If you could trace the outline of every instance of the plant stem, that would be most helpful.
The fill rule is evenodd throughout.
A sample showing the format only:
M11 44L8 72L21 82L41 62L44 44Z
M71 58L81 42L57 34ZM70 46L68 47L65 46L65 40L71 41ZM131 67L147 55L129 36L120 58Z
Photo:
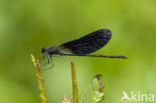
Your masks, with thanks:
M38 87L40 92L40 96L42 103L48 103L48 101L46 95L45 88L44 87L44 83L43 79L42 74L39 68L40 66L38 59L35 58L33 54L31 54L31 57L32 61L34 64L36 77L38 82Z
M76 78L76 71L74 62L72 60L71 64L72 78L72 82L73 96L73 103L78 103L78 90Z

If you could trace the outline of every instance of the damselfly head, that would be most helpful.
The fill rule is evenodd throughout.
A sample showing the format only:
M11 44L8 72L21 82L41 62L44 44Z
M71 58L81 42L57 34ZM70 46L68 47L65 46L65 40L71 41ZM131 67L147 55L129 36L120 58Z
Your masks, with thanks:
M41 50L42 55L46 50L44 46Z

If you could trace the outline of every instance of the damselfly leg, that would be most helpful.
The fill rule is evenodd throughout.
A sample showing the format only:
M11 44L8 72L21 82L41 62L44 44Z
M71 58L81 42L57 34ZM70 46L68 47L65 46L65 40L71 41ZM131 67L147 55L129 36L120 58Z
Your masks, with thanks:
M45 54L45 55L42 59L42 60L45 59L45 56L46 56L46 59L48 59L48 62L44 64L41 65L40 68L44 68L45 67L51 63L52 65L49 67L41 70L48 70L54 67L53 61L52 60L52 56L50 56L47 54Z

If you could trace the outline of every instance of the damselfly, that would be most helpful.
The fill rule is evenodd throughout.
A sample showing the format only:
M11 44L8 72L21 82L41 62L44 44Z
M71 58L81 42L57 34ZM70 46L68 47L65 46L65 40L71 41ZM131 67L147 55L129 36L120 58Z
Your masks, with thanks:
M127 57L123 56L119 56L103 55L93 55L89 54L92 53L98 50L107 44L110 39L111 39L111 35L112 35L110 30L106 29L100 29L102 30L98 30L87 35L78 39L65 43L59 46L54 46L47 49L44 46L41 50L41 53L44 54L43 59L46 57L48 60L48 65L51 61L52 65L53 68L54 65L52 59L53 55L68 56L82 56L93 57L97 57L114 58L118 58L127 59ZM64 51L69 51L67 52Z

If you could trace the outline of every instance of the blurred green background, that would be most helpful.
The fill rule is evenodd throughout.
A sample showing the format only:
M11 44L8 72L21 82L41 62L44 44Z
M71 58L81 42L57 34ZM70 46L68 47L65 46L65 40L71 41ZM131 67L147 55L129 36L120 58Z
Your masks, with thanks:
M72 97L70 62L73 60L76 64L79 94L79 97L82 97L84 91L87 87L92 77L99 73L103 75L103 82L105 85L105 96L104 103L131 103L127 101L121 101L122 91L124 91L129 94L133 91L137 94L137 91L148 94L156 94L156 80L155 82L156 74L156 39L156 1L154 0L66 0L64 1L56 0L0 0L0 74L0 103L40 103L40 99L35 75L33 65L30 58L30 54L32 53L37 57L41 57L40 49L44 46L47 48L52 46L56 46L68 41L76 39L96 30L106 28L112 30L112 39L105 47L94 53L95 54L118 55L123 55L128 57L128 60L116 59L100 58L78 57L65 57L65 61L59 58L53 58L55 66L53 69L43 72L44 79L49 103L57 103L58 100L62 99L65 93L68 97Z

